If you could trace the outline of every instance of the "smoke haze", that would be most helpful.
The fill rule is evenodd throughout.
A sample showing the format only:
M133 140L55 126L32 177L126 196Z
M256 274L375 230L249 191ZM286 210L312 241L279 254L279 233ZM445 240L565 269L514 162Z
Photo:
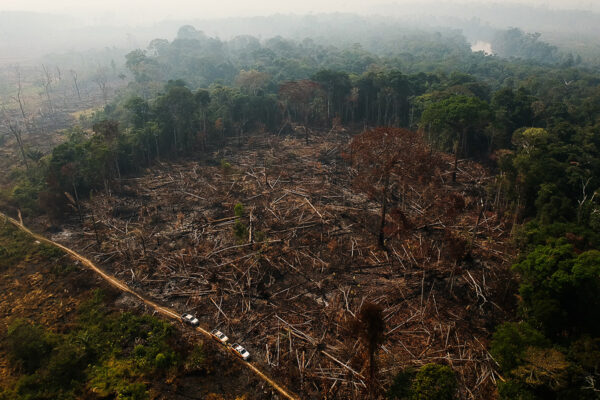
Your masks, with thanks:
M175 0L167 2L154 0L56 0L51 2L44 0L3 0L0 4L0 63L20 61L46 54L112 47L124 49L145 48L150 40L156 38L173 39L181 25L189 24L211 36L227 39L242 34L251 34L263 39L278 35L299 39L318 36L315 32L324 32L325 26L315 26L320 20L310 19L329 12L332 21L341 21L339 26L330 26L340 38L345 36L344 29L350 34L356 27L346 21L351 20L360 27L371 24L376 28L381 24L432 30L447 28L460 30L472 44L482 41L484 47L495 30L516 27L528 32L541 32L544 39L558 45L582 47L582 40L593 44L600 33L600 4L591 1L543 0L524 0L507 3L489 0L425 1L406 0L402 1L323 0L285 1L275 0L247 1L225 0L219 1ZM354 15L344 20L340 15Z
M69 15L77 18L87 24L124 23L129 24L149 24L168 19L243 17L264 15L278 13L294 13L298 14L338 12L368 14L376 12L383 6L398 5L411 7L403 11L408 15L414 10L415 2L407 1L386 1L365 2L361 0L335 0L323 1L315 0L295 1L263 0L250 2L237 0L210 1L182 0L166 1L149 0L129 0L125 2L118 0L58 0L50 2L43 0L3 0L0 6L0 11L23 11ZM525 0L510 2L500 2L492 0L465 0L447 1L436 2L436 7L460 4L479 5L522 5L555 9L571 9L600 11L600 4L591 1L553 0ZM425 4L423 11L427 11L431 4Z

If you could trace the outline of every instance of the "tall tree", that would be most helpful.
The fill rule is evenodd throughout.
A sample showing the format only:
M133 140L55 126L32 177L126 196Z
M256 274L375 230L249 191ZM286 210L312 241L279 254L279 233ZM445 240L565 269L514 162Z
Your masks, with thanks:
M18 122L12 120L6 117L6 113L4 111L3 113L5 116L10 134L14 137L17 142L20 151L23 159L23 162L27 169L29 169L29 166L25 149L24 144L22 138L22 131L21 127Z
M129 119L133 125L134 128L138 129L143 128L150 118L150 107L147 101L138 96L134 96L125 101L123 106L130 114Z
M207 121L208 107L210 103L210 94L207 90L201 89L194 93L194 98L198 114L199 122L201 124L200 139L203 149L205 148L206 144L206 140L208 135L207 130Z
M48 103L48 106L50 113L54 113L54 109L51 97L51 89L53 81L53 78L50 72L47 67L43 64L42 63L43 75L43 84L47 99Z
M290 123L293 116L303 124L305 131L307 143L308 141L308 124L310 119L315 113L315 103L324 96L322 87L316 82L308 80L291 81L281 84L279 90L279 98L281 102L285 119Z
M109 91L108 82L108 71L106 67L100 67L96 72L93 80L99 88L105 105L108 103L108 89Z
M18 103L20 110L21 114L24 121L27 121L26 112L25 114L24 107L24 102L22 96L22 81L21 72L19 67L16 68L17 80L17 94L12 98Z
M323 87L326 94L327 123L330 124L333 117L338 116L343 119L344 115L344 108L346 105L346 101L350 94L352 86L348 74L344 72L328 70L322 70L315 74L312 78L313 81L317 82Z
M155 105L155 112L157 120L163 131L163 138L172 146L175 151L182 149L191 144L193 138L192 133L194 132L196 103L192 93L182 82L170 81L167 85L168 92L157 99Z
M254 96L269 83L270 79L270 75L266 73L255 70L241 70L237 77L236 76L235 84L248 94Z
M475 154L475 150L486 148L485 143L484 129L490 121L490 111L487 103L475 97L457 95L429 105L422 114L420 127L430 129L436 134L435 142L442 149L446 151L452 149L455 156L454 164L453 181L456 181L456 177L459 156L465 157Z

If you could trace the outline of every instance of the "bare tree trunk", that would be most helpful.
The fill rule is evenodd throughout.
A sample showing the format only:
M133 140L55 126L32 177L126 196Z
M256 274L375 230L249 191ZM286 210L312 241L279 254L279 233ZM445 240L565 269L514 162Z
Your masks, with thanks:
M207 134L206 123L206 112L203 112L203 138L202 143L203 141L202 147L203 145L203 151L206 151Z
M463 149L463 154L464 154L465 138L466 134L463 130L460 135L458 139L458 142L455 143L455 149L454 154L455 152L454 168L452 178L452 182L455 183L456 181L457 174L458 168L458 162L459 152L462 147Z
M17 96L12 98L18 102L23 119L25 121L27 120L26 115L24 109L24 103L21 96L22 92L22 88L21 73L19 68L17 66Z
M13 136L17 142L20 151L25 165L27 170L29 167L22 139L21 129L16 122L14 122L7 116L6 110L2 109L2 113L4 118L7 122L9 131Z
M330 96L328 92L327 101L327 121L328 127L330 124Z
M96 224L95 214L94 216L93 208L90 209L92 219L92 223L95 234L95 237L98 245L100 246L101 244Z
M44 73L44 87L48 103L48 105L50 113L54 113L54 110L51 98L50 91L52 82L52 78L49 72L43 63L42 66Z
M101 92L104 103L106 105L108 101L108 89L107 85L108 79L105 68L99 68L96 74L94 81L98 86Z
M29 169L29 167L25 151L24 150L24 145L22 140L22 136L19 128L15 125L9 122L9 128L11 132L17 141L26 169Z
M176 154L178 149L177 133L177 129L175 126L173 130L174 144L174 148Z
M158 136L153 134L155 141L156 153L156 157L158 161L160 159L159 148L158 140Z
M381 219L380 223L378 243L379 243L380 247L385 248L385 237L384 232L387 210L387 197L389 185L389 175L386 175L384 182L383 194L382 195Z
M116 158L115 156L115 163L117 174L119 181L121 181L122 177L121 179L120 165L119 167L118 154Z
M452 182L455 183L456 181L458 166L458 149L456 149L454 153L455 153L454 164L453 172L452 177Z
M76 203L77 208L79 217L81 223L83 223L83 218L79 199L78 194L75 183L73 181L72 184L74 191Z
M309 145L309 138L308 121L308 115L306 115L304 123L305 137L306 146L307 145Z
M267 165L266 159L263 159L263 163L265 178L265 188L268 184L268 180Z
M80 92L78 85L78 76L76 71L74 70L70 70L74 83L75 88L78 96L79 101L81 101L81 97Z
M366 127L368 123L370 115L369 104L369 99L368 94L365 98L365 105L364 126Z
M248 241L249 243L253 243L254 242L254 238L253 233L254 235L253 224L253 212L251 208L249 216L249 234Z
M478 229L482 218L485 211L487 207L487 202L486 200L486 204L481 206L475 226L473 230L473 232L470 243L469 244L469 250L471 250L475 241Z

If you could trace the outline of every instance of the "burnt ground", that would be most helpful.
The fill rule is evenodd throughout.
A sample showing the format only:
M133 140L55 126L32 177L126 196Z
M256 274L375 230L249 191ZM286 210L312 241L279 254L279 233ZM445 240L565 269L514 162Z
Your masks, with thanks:
M441 154L443 166L425 185L416 180L393 185L395 202L387 222L387 250L377 246L379 206L351 185L354 171L341 156L351 138L345 131L315 134L307 145L303 138L268 136L250 138L241 147L234 144L200 159L158 163L140 176L122 180L111 193L96 193L84 206L84 223L75 218L52 238L84 252L135 289L167 305L196 314L204 326L218 328L247 347L254 359L270 369L273 376L305 398L364 398L366 364L363 345L349 327L364 302L379 303L384 309L386 339L377 354L380 384L385 387L397 372L407 367L436 362L450 365L458 376L461 398L487 399L495 397L495 364L486 349L496 324L506 319L513 301L508 267L512 254L508 241L511 225L492 207L485 190L494 178L476 163L461 161L456 184L451 182L452 158ZM243 217L235 217L234 207L243 204ZM102 244L96 244L96 230Z

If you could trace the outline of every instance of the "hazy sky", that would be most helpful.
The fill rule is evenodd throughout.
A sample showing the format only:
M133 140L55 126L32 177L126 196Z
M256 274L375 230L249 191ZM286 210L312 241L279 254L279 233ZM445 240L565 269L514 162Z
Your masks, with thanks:
M0 0L0 11L11 10L50 12L58 14L67 14L86 18L86 22L101 21L140 23L145 23L167 19L196 18L211 18L216 17L261 15L277 13L344 12L369 12L369 8L377 4L403 3L402 1L358 0L51 0ZM517 0L510 2L534 5L545 5L552 8L574 8L600 11L600 5L597 1L587 0ZM503 0L449 0L453 2L508 3Z

